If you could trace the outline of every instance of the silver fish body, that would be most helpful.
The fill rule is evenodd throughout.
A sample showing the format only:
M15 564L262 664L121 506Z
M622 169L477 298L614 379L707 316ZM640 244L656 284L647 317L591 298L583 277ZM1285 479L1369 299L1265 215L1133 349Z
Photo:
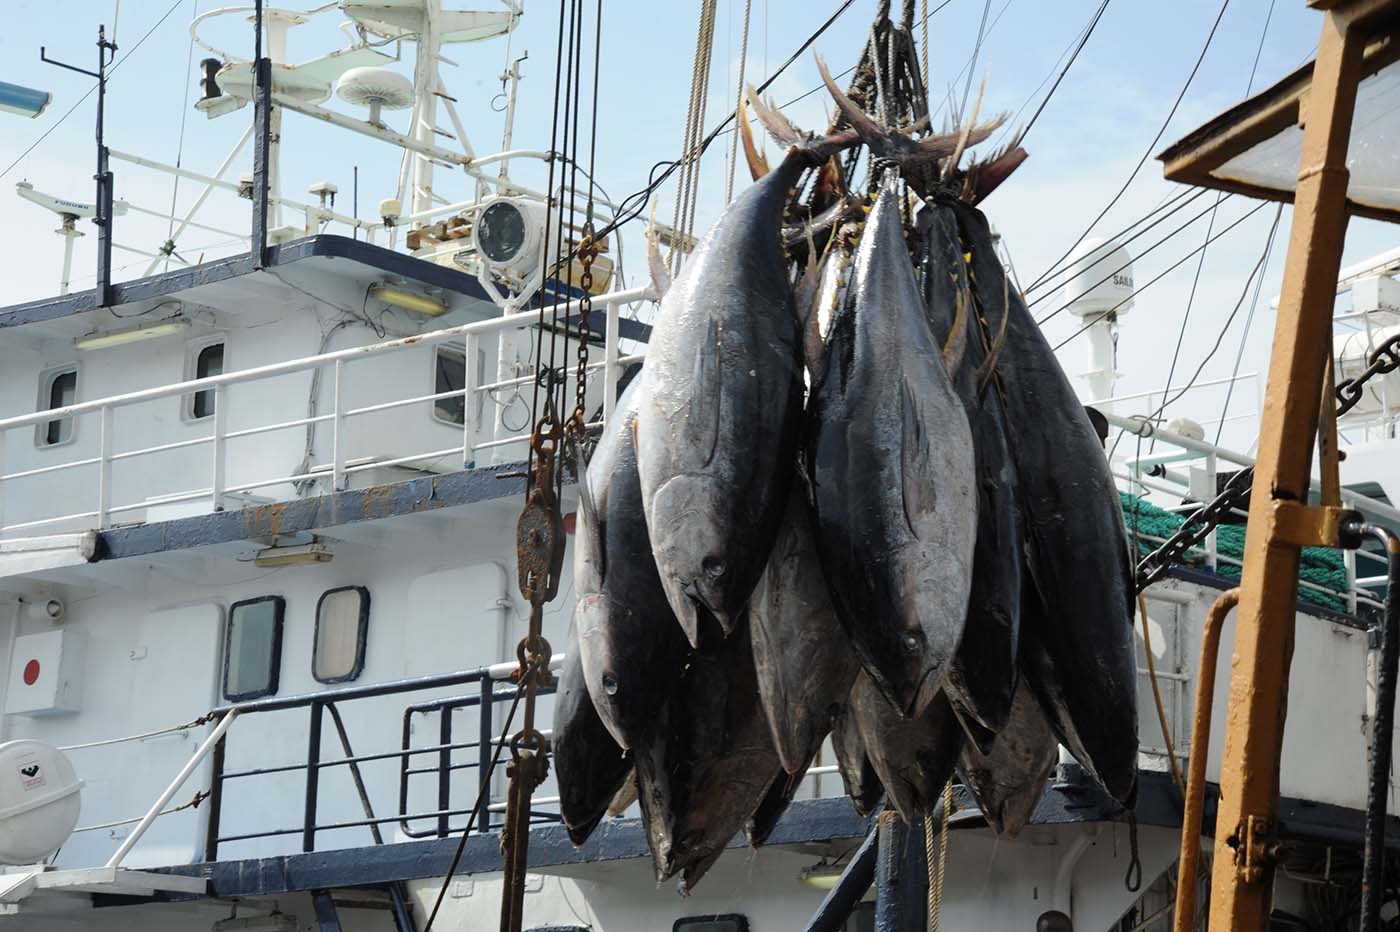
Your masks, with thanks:
M700 611L713 615L728 634L747 603L765 563L786 504L802 404L800 340L792 290L781 245L782 212L788 192L810 160L795 153L738 198L699 243L664 298L650 339L636 430L639 471L655 559L671 605L691 643L698 646Z
M750 613L752 643L759 691L779 757L787 774L796 774L806 768L830 730L833 719L841 714L859 666L847 636L836 617L816 547L810 507L799 479L790 494L787 511L764 574L754 595Z
M554 769L560 791L560 811L571 841L581 846L607 812L612 801L630 777L632 763L627 754L611 738L594 708L586 688L576 640L572 638L559 679L554 708L552 749Z
M950 667L945 688L971 739L986 747L1009 718L1018 677L1019 611L1022 588L1022 533L1014 465L1007 444L1007 422L998 383L985 368L999 336L1001 319L979 314L972 298L956 214L947 206L930 202L921 213L920 224L926 240L924 286L927 313L936 339L941 345L962 339L965 346L961 364L949 375L969 419L977 470L978 519L967 620L958 652Z
M1060 741L1122 803L1135 798L1137 750L1137 683L1134 636L1134 570L1117 491L1100 441L1046 339L996 257L987 220L978 210L958 205L959 226L971 252L974 287L978 305L994 319L1006 313L1006 343L996 371L1004 392L1008 442L1015 464L1026 538L1026 566L1034 595L1022 602L1021 666Z
M656 726L655 708L664 703L685 662L688 646L674 618L651 555L631 430L641 386L634 380L618 403L613 420L595 450L587 472L587 501L580 507L575 539L576 626L586 683L596 710L615 741L625 749L643 741Z
M977 521L974 454L967 416L951 384L927 320L902 230L893 176L886 178L859 245L847 301L832 327L822 377L814 388L810 405L808 472L812 479L819 551L837 612L867 673L901 712L917 711L939 690L961 639L968 604Z
M887 801L911 824L933 809L954 771L963 740L962 731L948 701L941 691L915 716L903 716L863 673L857 679L852 691L851 704L853 719L859 730L872 766L885 789Z

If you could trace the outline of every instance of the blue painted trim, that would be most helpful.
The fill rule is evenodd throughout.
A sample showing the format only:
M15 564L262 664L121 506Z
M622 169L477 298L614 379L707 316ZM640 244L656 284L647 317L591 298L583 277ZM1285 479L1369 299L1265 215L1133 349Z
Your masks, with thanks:
M521 472L524 464L518 463L472 469L313 497L99 532L95 560L114 560L307 531L524 495L524 478L499 478L502 473Z
M267 267L276 267L315 257L348 259L431 287L440 288L489 303L491 299L474 275L340 235L321 234L307 237L269 248ZM251 254L245 253L111 286L114 307L163 297L197 287L251 274L257 270ZM97 289L88 290L0 308L0 329L53 320L92 310L98 303ZM652 328L636 321L622 319L618 330L623 337L646 342ZM602 320L594 330L601 333Z

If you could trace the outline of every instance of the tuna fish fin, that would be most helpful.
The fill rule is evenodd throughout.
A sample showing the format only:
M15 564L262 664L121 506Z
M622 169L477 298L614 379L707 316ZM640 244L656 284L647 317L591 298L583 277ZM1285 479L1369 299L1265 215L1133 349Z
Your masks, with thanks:
M712 318L708 323L706 335L694 362L691 383L695 387L689 403L685 434L686 456L698 469L708 466L715 456L719 438L720 402L721 387L719 354L719 334L717 322Z
M933 507L936 492L926 480L928 473L927 464L930 457L929 438L924 427L924 418L916 396L907 376L901 382L901 415L902 431L900 453L903 509L909 531L915 538L919 537L917 526L919 517Z
M819 136L801 129L775 107L764 102L750 86L747 94L757 117L771 137L788 151L802 153L815 162L823 162L838 152L858 144L862 138L856 130L843 131L824 136Z
M652 287L655 293L656 300L661 300L670 289L672 282L672 278L660 251L655 223L656 201L653 201L650 217L646 233L647 247L647 261Z
M737 117L740 139L752 179L756 181L769 173L770 167L765 156L756 146L748 116L745 100L747 96L753 94L750 87L745 95L740 97Z
M983 362L976 372L976 383L979 394L994 377L1000 354L1005 344L1007 333L1007 326L1010 315L1009 291L1010 285L1008 277L1003 276L1003 311L997 332L990 342Z
M824 83L840 111L858 135L876 154L904 162L924 162L941 160L956 152L982 142L1007 120L1004 114L976 126L971 123L960 131L932 134L917 140L909 139L903 132L887 130L859 108L836 84L823 60L817 55L817 64ZM904 132L917 130L927 125L927 120L921 120Z
M1028 153L1020 144L1023 133L1018 133L1003 148L986 159L974 162L966 172L961 199L969 204L976 205L986 198L1026 160Z
M984 74L979 89L978 95L974 102L970 115L963 124L956 147L953 152L944 163L941 178L946 181L956 169L964 151L967 147L970 134L976 121L984 97L987 79L987 73L984 69Z
M946 342L941 352L945 370L951 375L958 370L966 355L968 322L970 301L966 291L962 289L957 292L955 315Z

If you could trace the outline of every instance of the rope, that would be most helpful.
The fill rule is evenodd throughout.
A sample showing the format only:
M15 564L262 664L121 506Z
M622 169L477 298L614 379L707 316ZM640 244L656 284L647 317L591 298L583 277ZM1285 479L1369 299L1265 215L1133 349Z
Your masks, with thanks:
M736 120L739 119L737 112L742 104L745 84L746 67L752 0L745 0L744 15L736 97ZM732 133L731 149L725 195L725 205L731 203L738 154L739 132Z
M1186 785L1179 766L1170 729L1161 695L1150 638L1150 625L1144 597L1140 592L1137 597L1142 624L1145 653L1151 686L1159 722L1166 746L1173 780L1184 799L1186 794Z
M136 817L74 828L73 834L84 832L114 828L143 821L145 815ZM201 790L196 792L192 798L185 803L160 811L157 816L164 816L184 810L198 807L210 795L208 791Z
M207 714L183 724L145 733L58 747L60 751L67 752L147 739L198 727L211 721L214 717L212 713Z
M926 859L929 873L928 916L930 932L938 932L947 862L948 839L950 816L952 808L952 779L945 784L942 799L941 825L938 833L939 841L939 848L936 866L932 854L932 817L926 813L924 818Z
M693 221L692 197L698 193L698 163L703 150L699 143L699 135L704 123L704 115L707 99L709 65L713 49L713 34L716 0L701 0L700 18L692 70L692 80L682 152L678 195L672 224L675 235L669 256L672 273L677 273L682 260L681 248L686 238L686 230Z
M929 31L928 22L930 15L928 8L928 0L921 0L922 27L921 42L921 62L922 68L921 73L925 89L928 89L929 73Z

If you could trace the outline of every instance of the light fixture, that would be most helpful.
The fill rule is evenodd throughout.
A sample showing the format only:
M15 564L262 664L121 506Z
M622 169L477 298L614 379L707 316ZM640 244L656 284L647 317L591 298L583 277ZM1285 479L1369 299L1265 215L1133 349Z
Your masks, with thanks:
M831 863L824 860L799 872L798 880L805 885L822 890L829 890L835 887L844 872L844 866Z
M333 553L320 542L313 542L308 544L292 546L274 546L257 551L254 561L257 567L272 568L327 563L333 559Z
M378 283L369 285L368 296L403 309L427 316L439 316L448 310L447 305L441 301L413 292Z
M178 333L188 327L190 322L187 318L177 317L163 320L156 323L124 329L103 332L95 331L78 338L74 342L75 349L82 351L107 348Z
M45 110L53 97L50 93L0 81L0 111L35 118Z

